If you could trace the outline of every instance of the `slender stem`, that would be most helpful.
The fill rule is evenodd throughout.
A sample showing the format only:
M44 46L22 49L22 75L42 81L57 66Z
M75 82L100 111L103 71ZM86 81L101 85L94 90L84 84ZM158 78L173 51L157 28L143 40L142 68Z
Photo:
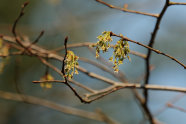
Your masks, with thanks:
M100 114L93 112L91 112L75 108L63 105L50 101L40 98L32 96L20 94L15 93L7 92L0 90L0 98L4 99L17 101L24 102L31 104L38 105L51 109L57 111L67 114L69 114L75 116L84 118L94 120L103 122L107 122L107 120L101 116L100 115ZM104 116L106 116L110 119L109 120L113 122L112 124L118 124L115 120L111 119L111 118L104 114ZM24 100L22 99L23 97L25 98Z
M165 4L161 12L159 17L157 19L154 29L153 33L152 33L150 41L148 45L149 47L153 47L153 45L155 41L155 40L159 27L161 21L163 16L165 13L169 5L169 0L166 0ZM148 50L147 57L145 61L146 63L146 73L145 84L148 84L149 83L150 71L149 67L150 65L150 59L152 51L149 49ZM146 105L148 101L148 91L146 90L144 90L144 96L146 101L145 102Z
M110 8L119 10L125 12L131 13L144 15L154 17L156 18L160 15L156 14L148 13L132 10L130 10L126 8L121 8L107 3L101 0L95 0L98 2Z
M162 51L156 49L148 46L136 41L130 39L126 37L115 34L112 32L111 31L111 35L114 36L122 38L124 40L137 44L146 48L150 50L150 51L154 51L155 53L163 55L171 59L183 67L185 68L183 69L186 69L186 65L185 65L181 62L175 58L167 54L162 52Z

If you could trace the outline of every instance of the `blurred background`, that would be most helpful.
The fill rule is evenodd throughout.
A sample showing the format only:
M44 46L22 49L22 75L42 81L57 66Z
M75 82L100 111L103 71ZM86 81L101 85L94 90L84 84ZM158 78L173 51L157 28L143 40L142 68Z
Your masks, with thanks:
M65 36L69 36L69 44L74 43L91 42L95 43L97 41L96 37L104 31L111 31L117 34L121 33L131 39L147 44L149 40L155 24L156 19L148 16L126 13L113 9L111 9L93 0L30 0L30 4L25 10L25 14L21 19L17 28L19 34L27 36L33 41L38 36L41 30L45 30L45 33L38 44L43 47L49 49L53 49L59 46L62 46ZM125 89L118 91L90 104L82 104L66 86L59 84L54 84L51 89L42 89L39 84L33 84L32 80L38 80L45 74L45 66L41 64L37 58L24 56L12 56L0 75L0 90L12 92L16 92L17 85L24 94L31 95L50 100L60 104L74 107L89 111L93 111L98 108L114 119L123 124L138 124L143 118L143 114L130 89ZM39 106L0 99L0 124L52 124L80 124L84 123L89 124L103 124L100 122L61 113L41 106ZM153 47L173 56L185 64L186 64L186 39L185 35L186 31L186 6L170 6L164 16L161 22L159 30ZM151 60L151 64L155 67L150 76L150 83L154 84L171 86L186 87L186 71L177 63L164 56L152 53ZM0 0L0 34L12 36L11 32L11 28L20 11L20 6L26 1L22 0ZM123 7L124 4L128 4L128 9L151 13L159 13L164 5L165 0L106 0L104 1L117 6ZM131 63L127 59L119 69L125 73L129 81L135 81L145 73L145 61L141 58L131 55ZM149 107L153 114L162 108L171 99L181 93L157 91L150 91L150 96ZM173 124L177 123L182 124L186 123L186 113L173 109L168 108L156 116L160 121L169 124ZM78 81L86 85L96 89L106 86L105 83L88 77L81 73L73 78ZM80 61L79 64L88 70L117 81L114 77L89 64ZM78 56L87 58L96 61L95 56L86 48L74 48L72 49ZM139 45L129 43L131 50L137 51L146 54L147 50ZM186 99L184 96L181 100L177 101L175 105L185 108ZM49 71L55 79L61 79L56 73L51 70ZM55 65L61 68L61 63L50 61ZM109 52L103 57L108 58L113 52ZM174 2L186 2L185 0L174 0ZM64 54L63 50L60 54Z

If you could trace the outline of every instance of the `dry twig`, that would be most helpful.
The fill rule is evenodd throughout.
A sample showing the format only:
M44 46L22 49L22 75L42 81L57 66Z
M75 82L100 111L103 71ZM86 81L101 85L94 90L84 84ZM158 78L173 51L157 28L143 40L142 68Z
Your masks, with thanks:
M18 36L16 31L16 27L18 22L24 14L24 10L25 8L29 3L30 2L26 2L21 6L21 10L19 15L15 21L12 28L12 32L14 36L17 43L22 47L26 49L26 48L23 44L19 37ZM28 50L28 52L29 52L29 51Z
M155 40L159 27L161 21L163 16L165 13L169 5L169 0L166 0L165 4L161 12L160 13L159 17L157 19L153 32L151 36L151 38L148 45L149 47L153 47L153 45L155 41ZM149 48L148 50L147 57L145 63L146 61L146 73L145 84L148 84L149 83L150 69L149 71L150 62L151 52L152 52ZM144 94L146 102L147 105L148 99L148 91L146 90L144 90ZM186 66L183 67L186 68Z
M150 51L154 51L155 53L163 55L171 59L183 67L185 68L183 69L186 69L186 65L185 65L181 62L175 58L165 53L161 52L161 51L154 48L148 46L136 41L130 39L126 37L122 36L112 33L111 34L112 36L116 36L122 38L124 40L137 44L146 48L150 50Z
M105 120L105 117L99 116L101 115L94 112L90 112L83 110L67 106L66 106L59 104L58 104L54 102L43 99L37 97L31 96L20 94L15 93L7 92L0 90L0 98L4 99L17 101L24 102L31 104L38 105L58 111L63 113L72 115L88 119L104 122L107 122L107 120ZM103 115L107 117L108 118L114 123L111 124L118 124L118 122L117 122L106 115L105 114ZM24 100L22 99L23 97L24 99ZM108 124L110 124L109 122Z
M110 8L116 9L121 11L131 13L144 15L153 17L157 17L156 18L160 16L158 14L154 14L142 12L133 10L130 10L126 8L121 8L107 3L101 0L95 0L98 2L109 7Z

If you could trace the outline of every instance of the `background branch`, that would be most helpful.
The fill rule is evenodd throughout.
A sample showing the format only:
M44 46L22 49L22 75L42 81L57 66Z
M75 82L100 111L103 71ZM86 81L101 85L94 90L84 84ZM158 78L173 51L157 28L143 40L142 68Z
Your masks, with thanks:
M158 14L154 14L142 12L133 10L130 10L126 8L121 8L107 3L101 0L95 0L98 2L110 8L119 10L125 12L131 13L144 15L154 17L158 18L156 17L160 16Z
M98 121L107 122L107 120L105 120L105 117L103 117L98 114L93 112L89 112L84 110L79 110L81 109L74 108L67 106L61 105L54 102L43 99L37 97L31 96L20 94L15 93L7 92L0 90L0 98L4 99L17 101L22 102L26 102L26 103L38 105L49 108L53 110L55 110L63 113L72 115L77 116L84 118ZM113 122L111 123L107 123L110 124L118 124L118 122L117 122L106 115L105 114L103 115L107 117ZM22 99L23 97L24 99L24 100Z

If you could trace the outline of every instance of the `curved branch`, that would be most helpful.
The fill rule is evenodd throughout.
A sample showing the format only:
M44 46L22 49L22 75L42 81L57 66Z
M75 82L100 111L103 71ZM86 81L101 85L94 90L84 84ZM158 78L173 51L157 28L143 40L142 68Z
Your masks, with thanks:
M165 53L161 52L161 51L156 49L143 44L139 42L135 41L123 36L115 34L112 32L111 31L111 35L114 36L122 38L124 40L137 44L146 48L150 50L150 51L154 51L155 53L163 55L173 60L177 63L183 67L185 68L183 69L186 69L186 65L185 65L175 58Z
M90 112L83 110L62 105L60 104L58 104L54 102L43 99L37 97L31 96L20 94L15 93L7 92L0 90L0 98L4 99L17 101L21 102L25 102L31 104L39 105L50 109L58 111L63 113L72 115L88 119L104 122L106 122L109 120L105 120L105 118L101 116L100 115L100 114L94 112ZM104 114L105 116L109 118L109 119L112 123L113 124L118 124L117 122L106 115ZM24 96L24 100L22 99Z
M147 13L133 10L130 10L126 8L121 8L107 3L101 0L95 0L98 2L110 8L119 10L125 12L137 14L149 16L157 18L158 17L160 16L157 14Z

